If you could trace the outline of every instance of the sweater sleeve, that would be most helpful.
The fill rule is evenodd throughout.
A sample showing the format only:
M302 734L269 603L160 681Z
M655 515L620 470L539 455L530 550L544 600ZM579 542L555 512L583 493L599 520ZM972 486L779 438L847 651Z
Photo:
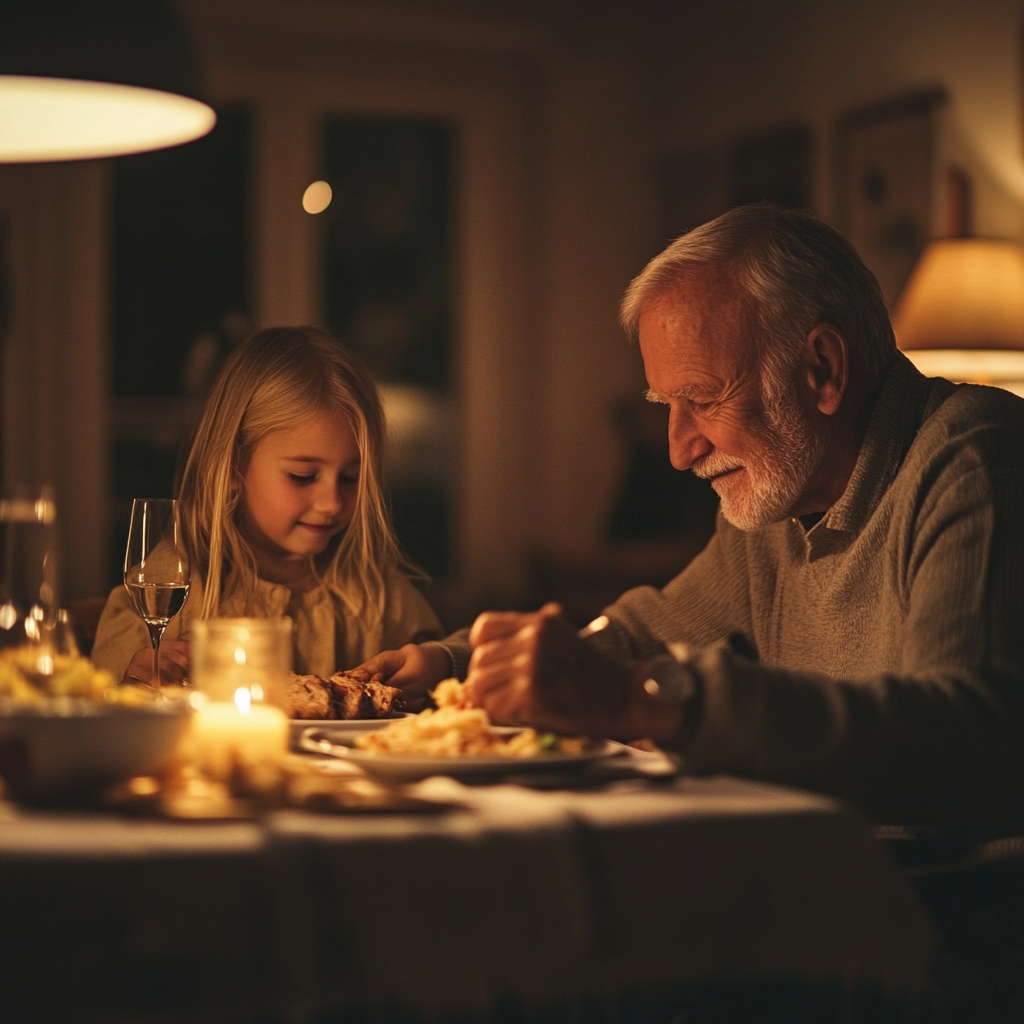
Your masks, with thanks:
M623 660L642 660L664 652L665 643L679 641L694 645L708 645L721 641L736 631L750 637L749 596L743 581L747 578L744 540L740 532L720 518L718 529L705 549L661 591L648 586L631 589L604 611L611 621L606 629L592 635L589 641L611 656ZM454 674L462 680L466 677L471 652L468 629L462 629L438 642L450 656Z
M643 660L663 652L667 642L679 642L697 646L714 645L737 631L751 637L751 623L749 593L745 584L747 577L745 541L742 534L719 516L717 531L702 552L676 577L660 590L647 586L631 589L605 610L610 622L606 629L593 635L590 641L612 656L628 660Z
M695 662L704 684L704 709L700 727L684 752L686 767L697 773L728 772L817 789L849 799L883 822L923 822L1019 819L1024 801L1024 634L1019 618L1024 599L1024 532L1019 528L1024 504L1024 469L994 468L952 460L945 466L937 465L906 524L906 535L893 553L906 615L900 670L863 678L835 678L818 673L767 667L737 657L720 648L700 651Z

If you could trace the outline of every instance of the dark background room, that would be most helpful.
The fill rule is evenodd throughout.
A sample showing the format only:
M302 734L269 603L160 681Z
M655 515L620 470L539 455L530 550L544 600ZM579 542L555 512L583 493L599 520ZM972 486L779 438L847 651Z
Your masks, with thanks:
M617 302L630 279L669 239L739 202L766 200L814 211L855 240L893 303L926 241L949 231L948 175L970 184L974 233L1019 239L1024 235L1021 4L1012 0L861 0L703 3L662 0L362 0L182 0L218 125L210 136L179 148L111 160L0 166L0 233L10 283L3 368L3 483L50 481L57 488L66 600L98 597L117 583L131 497L171 493L177 454L207 387L229 348L253 329L274 324L323 324L366 357L381 382L391 430L390 499L403 547L432 576L431 595L448 627L462 625L483 606L527 607L555 597L581 622L633 582L666 582L702 546L712 526L716 501L706 486L669 468L659 411L644 404L642 364L617 325ZM307 186L321 180L332 188L326 209L306 198Z

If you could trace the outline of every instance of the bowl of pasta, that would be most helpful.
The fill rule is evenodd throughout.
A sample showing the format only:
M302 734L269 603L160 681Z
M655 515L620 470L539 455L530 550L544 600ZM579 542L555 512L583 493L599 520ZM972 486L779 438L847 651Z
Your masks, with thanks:
M45 674L39 674L36 653L27 648L10 648L0 652L0 772L5 794L17 800L46 801L65 799L132 776L160 774L171 763L191 716L185 702L166 703L133 687L118 687L110 674L96 668L90 660L76 655L56 656Z

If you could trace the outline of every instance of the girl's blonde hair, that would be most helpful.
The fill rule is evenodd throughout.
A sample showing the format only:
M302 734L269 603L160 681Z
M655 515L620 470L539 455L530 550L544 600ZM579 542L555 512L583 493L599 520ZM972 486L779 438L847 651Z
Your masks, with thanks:
M279 327L260 331L234 350L219 374L204 405L182 473L179 495L194 567L201 572L205 588L201 617L216 617L227 575L233 570L249 598L255 594L258 562L238 526L244 474L256 445L270 433L292 427L323 413L342 415L354 433L361 459L355 509L351 522L334 546L327 565L321 567L321 578L336 602L370 627L383 616L385 576L400 559L388 518L383 491L385 420L376 384L363 362L324 331L314 327Z

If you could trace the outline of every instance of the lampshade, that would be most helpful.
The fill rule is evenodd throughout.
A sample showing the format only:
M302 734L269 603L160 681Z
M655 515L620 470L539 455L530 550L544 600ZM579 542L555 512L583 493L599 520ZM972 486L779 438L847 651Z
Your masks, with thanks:
M933 241L924 252L909 281L892 318L899 348L926 374L944 376L956 381L996 384L1024 394L1024 250L1011 241L976 238L952 238Z
M0 162L28 162L106 157L161 148L186 142L207 133L215 124L215 112L200 100L195 62L186 30L174 8L161 0L0 0Z

